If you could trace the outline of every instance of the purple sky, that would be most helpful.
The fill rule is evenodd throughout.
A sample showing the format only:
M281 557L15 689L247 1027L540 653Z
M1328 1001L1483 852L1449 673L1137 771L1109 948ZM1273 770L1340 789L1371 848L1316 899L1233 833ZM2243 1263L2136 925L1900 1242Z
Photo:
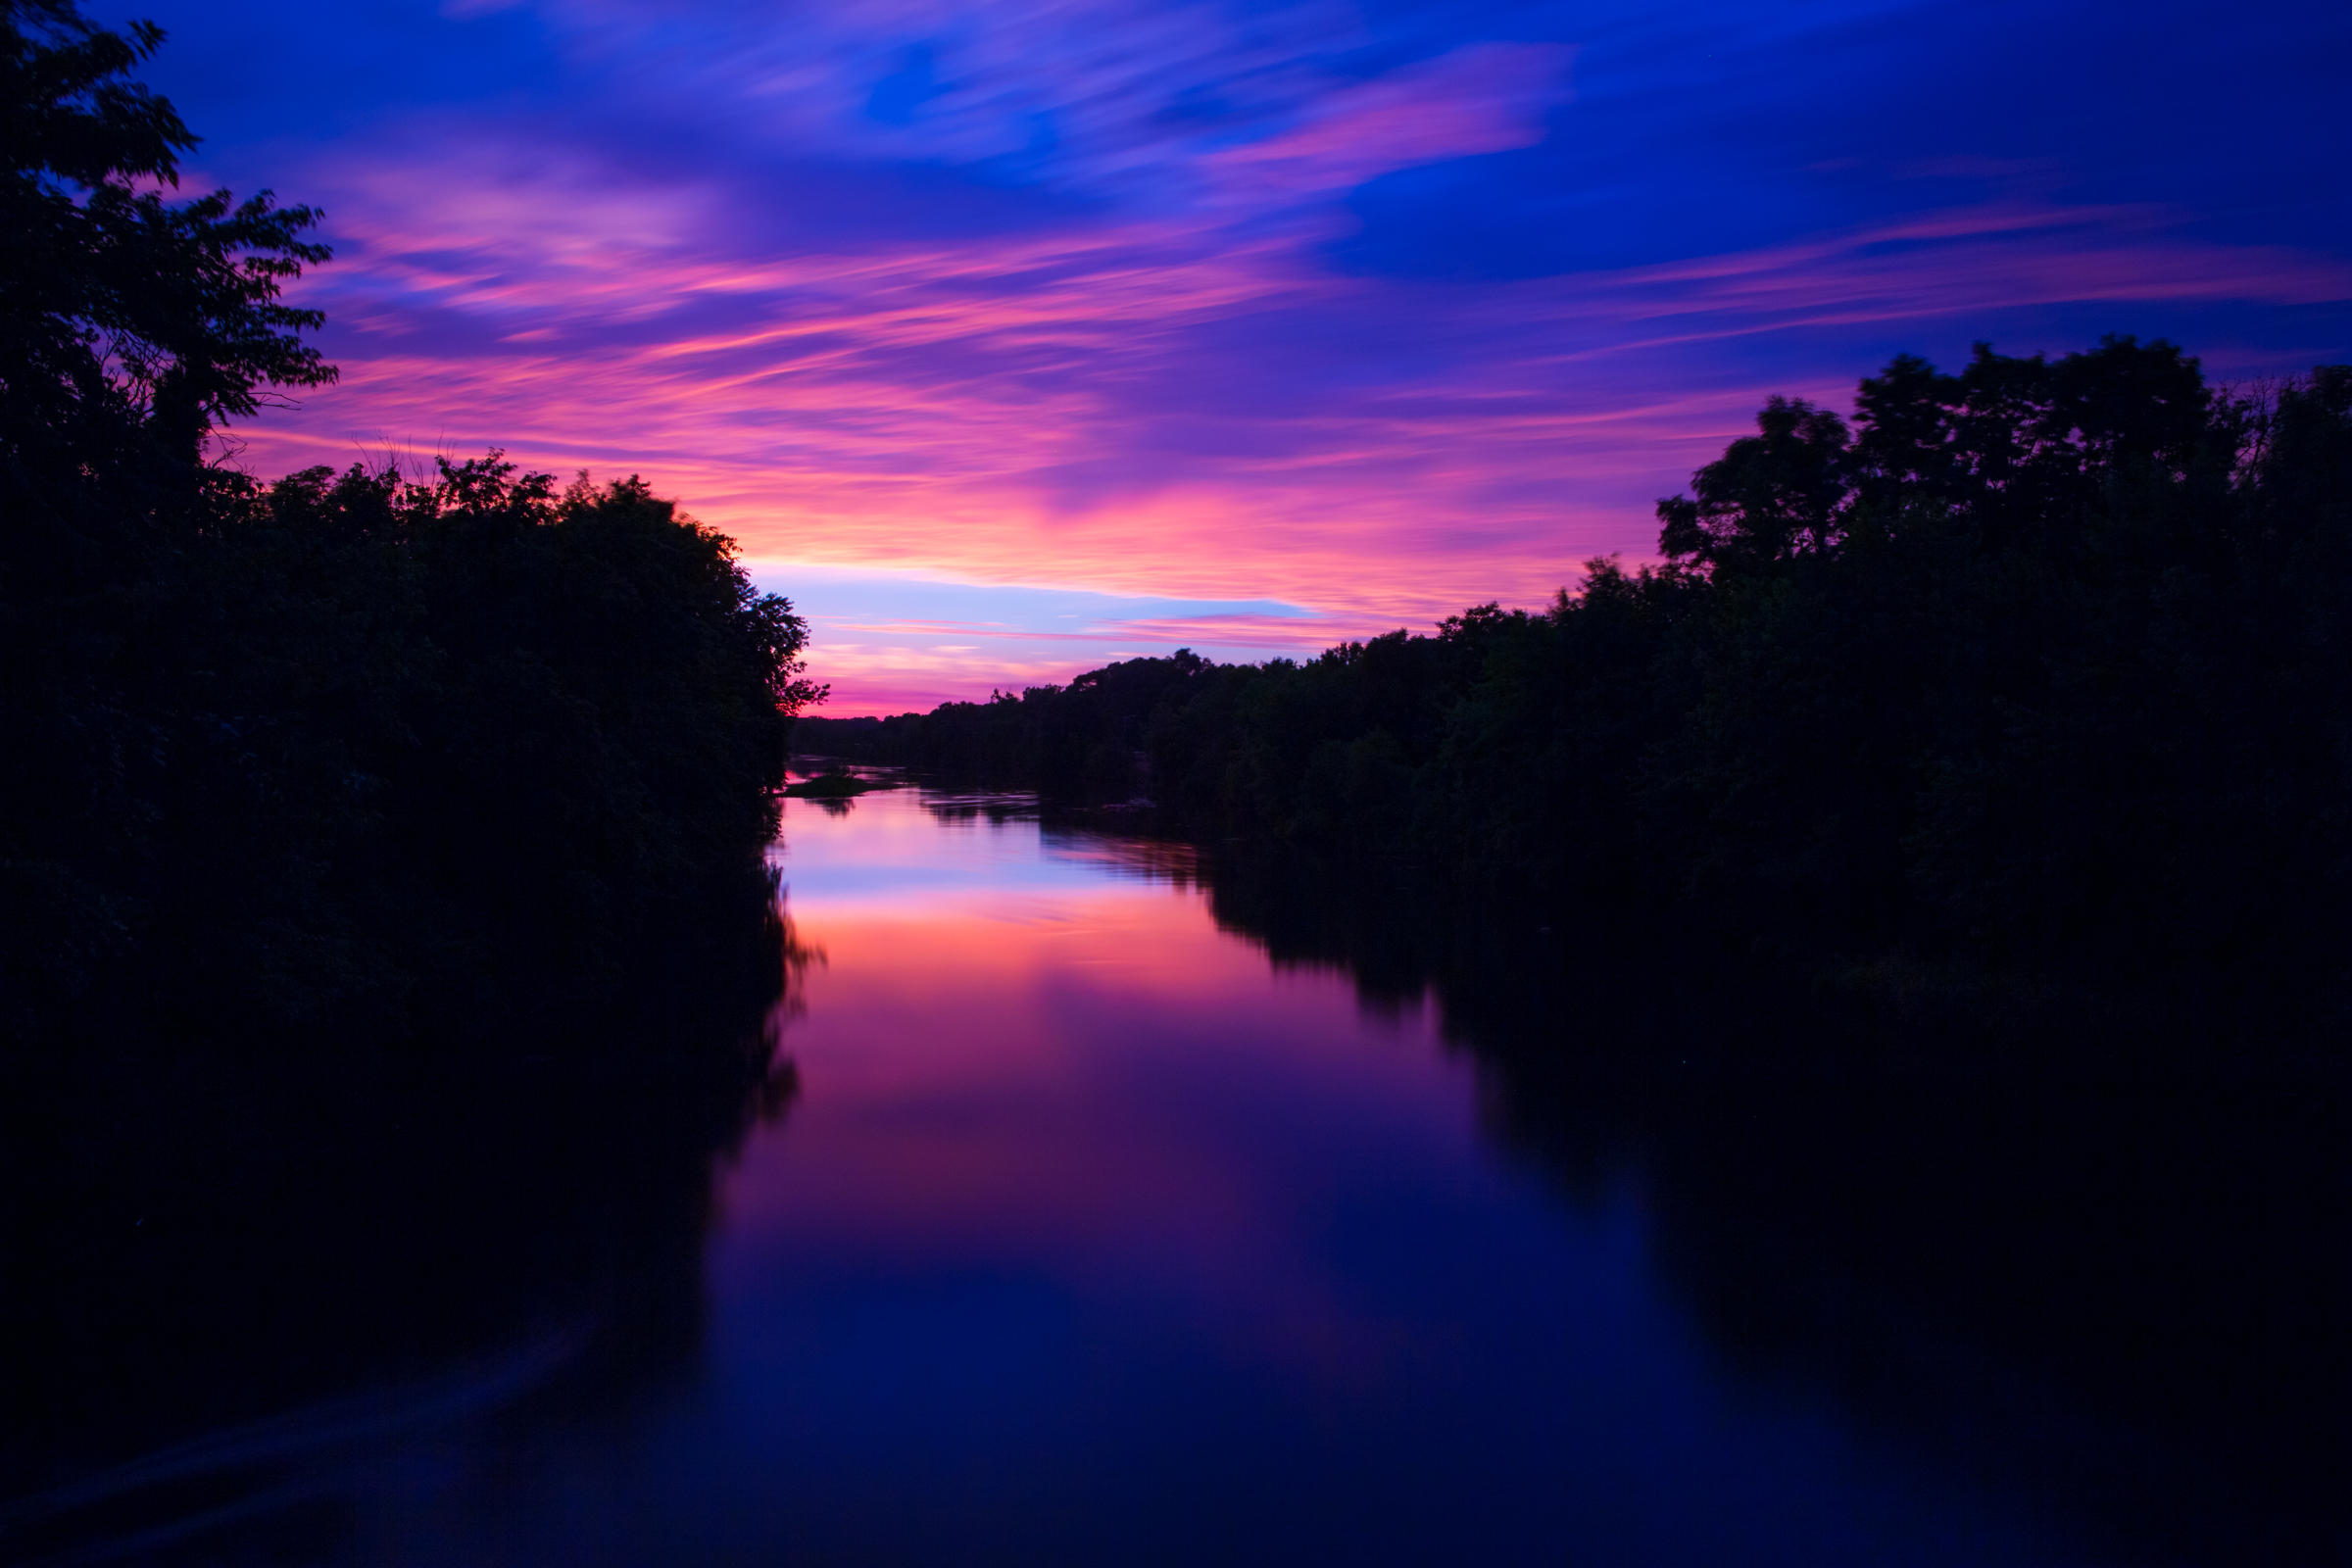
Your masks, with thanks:
M572 0L170 4L100 8L156 19L172 36L149 74L204 135L196 177L322 205L338 258L305 284L345 380L239 432L257 470L503 446L535 466L643 475L741 540L757 575L810 612L838 711L895 710L1185 645L1228 659L1299 652L1491 600L1535 604L1596 553L1647 551L1652 510L1777 390L1845 403L1855 379L1900 349L1956 361L1977 338L2013 352L2082 348L2108 330L2174 337L2230 379L2352 358L2352 207L2345 202L2352 7L2268 4L1284 5Z

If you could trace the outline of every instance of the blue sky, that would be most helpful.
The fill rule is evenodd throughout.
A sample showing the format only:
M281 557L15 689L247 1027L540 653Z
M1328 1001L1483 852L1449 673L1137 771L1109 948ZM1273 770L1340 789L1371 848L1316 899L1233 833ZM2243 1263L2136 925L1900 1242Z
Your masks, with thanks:
M1778 390L1842 403L1856 379L1900 350L1953 361L1981 338L2013 352L2082 348L2108 331L2176 338L2228 379L2352 358L2352 215L2344 199L2352 8L2283 4L1294 5L570 0L173 4L102 12L155 17L172 37L150 74L204 135L198 177L323 205L338 260L305 282L345 380L241 432L256 468L498 446L555 471L639 472L740 539L758 571L810 611L843 711L905 707L1069 674L1122 652L1294 653L1485 601L1537 602L1595 554L1648 549L1651 511Z

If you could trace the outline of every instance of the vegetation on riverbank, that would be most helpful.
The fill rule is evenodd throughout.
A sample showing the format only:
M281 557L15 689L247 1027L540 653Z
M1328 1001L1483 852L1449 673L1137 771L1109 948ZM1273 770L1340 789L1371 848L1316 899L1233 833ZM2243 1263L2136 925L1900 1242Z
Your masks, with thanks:
M787 785L782 792L786 797L821 800L850 800L870 792L901 787L904 781L899 779L864 777L842 771L825 771Z
M164 1551L280 1485L279 1461L343 1441L350 1394L487 1356L556 1369L621 1358L652 1380L692 1353L714 1160L793 1094L772 1031L798 950L765 865L791 715L822 693L804 676L805 626L788 602L753 589L727 541L635 480L563 485L491 455L407 475L386 465L258 481L218 461L220 431L279 395L333 378L281 291L325 255L308 209L172 192L187 128L128 74L161 35L96 28L61 0L0 0L0 1269L13 1428L0 1452L14 1556ZM276 1443L194 1443L177 1467L119 1466L158 1446L267 1417ZM297 1518L283 1556L316 1554Z
M0 475L9 500L0 567L0 1024L20 1041L146 1029L512 1044L576 1026L622 1034L645 1018L623 999L669 992L732 1014L740 990L775 989L774 895L762 863L792 713L822 695L803 673L807 629L787 601L753 589L727 541L632 479L563 486L491 455L408 477L391 467L316 468L264 484L211 459L223 426L335 373L305 339L321 318L281 302L284 288L328 253L305 237L318 214L220 192L174 201L179 160L195 141L170 106L128 75L161 34L97 28L61 0L0 4L0 222L11 236L0 270Z
M1152 800L1176 828L1340 869L1402 861L1430 869L1466 902L1504 900L1560 928L1640 917L1651 945L1702 967L1727 955L1961 998L1996 974L2004 987L2152 982L2221 1000L2339 998L2352 905L2352 367L2250 391L2218 389L2173 345L2116 339L2056 361L1979 352L1957 374L1906 356L1861 384L1854 418L1780 398L1681 496L1660 503L1659 564L1590 562L1582 585L1537 613L1476 607L1423 637L1398 631L1299 662L1222 666L1190 655L1120 662L1057 686L886 720L813 720L800 739L813 751L1032 784L1064 802Z

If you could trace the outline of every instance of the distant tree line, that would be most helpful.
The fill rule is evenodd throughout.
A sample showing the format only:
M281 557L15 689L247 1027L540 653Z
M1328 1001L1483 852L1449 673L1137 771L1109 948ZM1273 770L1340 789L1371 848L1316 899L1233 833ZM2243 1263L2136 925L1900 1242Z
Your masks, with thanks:
M220 193L173 200L179 157L195 142L172 109L128 74L161 37L146 24L120 33L86 23L67 0L0 0L0 1023L18 1040L127 1021L173 1029L202 1019L258 1035L293 1026L498 1037L510 1020L607 1017L624 979L727 948L759 969L777 965L762 858L792 712L822 694L804 677L805 625L785 600L754 591L725 537L686 518L638 480L563 487L491 455L408 478L392 466L310 469L269 485L207 459L221 426L335 372L302 337L320 321L280 295L326 249L306 239L317 213Z
M2169 980L2314 994L2343 980L2352 851L2352 368L2332 366L2268 388L2219 389L2174 345L2112 338L2057 361L1979 350L1956 374L1906 355L1861 384L1853 417L1777 397L1685 494L1660 503L1659 564L1592 561L1581 586L1536 613L1479 606L1422 636L1398 631L1299 662L1225 666L1191 656L1122 662L1056 686L888 719L804 721L801 749L1029 783L1070 803L1147 800L1176 828L1334 866L1412 861L1474 899L1506 898L1565 926L1642 915L1654 951L1699 963L1729 951L1802 965L1907 960L2019 974Z

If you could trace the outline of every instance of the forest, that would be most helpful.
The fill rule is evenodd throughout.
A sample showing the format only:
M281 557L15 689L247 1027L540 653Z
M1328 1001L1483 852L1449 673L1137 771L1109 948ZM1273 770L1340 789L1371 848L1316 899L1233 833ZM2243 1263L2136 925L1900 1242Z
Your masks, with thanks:
M1780 397L1678 496L1662 501L1655 562L1597 560L1542 611L1473 607L1424 635L1398 630L1303 661L1223 665L1192 655L1124 661L1056 685L884 719L804 719L802 752L1031 784L1065 805L1114 807L1314 877L1394 871L1458 907L1512 908L1551 929L1637 928L1652 961L1688 979L1731 963L1943 1002L2134 995L2157 1010L2185 1001L2319 1039L2341 1017L2352 843L2352 367L2329 366L2274 385L2216 387L2178 346L2113 337L2059 359L1978 350L1956 372L1905 356L1860 383L1852 416Z
M787 600L754 590L725 539L636 480L559 483L490 455L405 471L391 461L261 481L229 463L228 427L336 374L309 340L322 318L282 297L306 269L328 260L312 209L218 192L178 199L180 161L196 140L170 105L129 75L162 38L149 24L113 32L54 0L13 0L0 10L0 224L10 236L0 270L0 1028L40 1050L157 1032L182 1039L421 1042L514 1050L566 1028L617 1039L653 1016L633 1003L693 967L692 1003L756 1018L781 962L765 861L791 714L823 693L805 676L806 627ZM674 997L658 1010L666 1030L698 1027Z
M1472 607L1424 635L1399 630L1301 661L1227 666L1185 652L893 719L799 719L800 751L1009 782L1330 876L1404 870L1463 906L1514 909L1556 931L1639 924L1653 955L1690 967L1734 959L1902 989L2061 984L2283 1000L2326 1022L2341 1007L2352 789L2352 367L2271 384L2217 386L2174 344L2116 337L2058 359L1977 350L1956 371L1906 355L1860 382L1851 416L1784 398L1665 502L1653 561L1598 560L1541 611ZM635 479L562 483L490 455L255 478L222 460L232 425L334 375L285 288L327 257L311 208L175 189L192 132L130 74L161 33L97 27L61 0L14 0L0 15L7 287L0 289L0 471L10 503L0 555L0 902L7 1026L25 1039L152 1019L486 1040L506 1017L613 1019L620 991L746 942L773 969L766 843L794 718L820 699L792 604L753 588L730 543Z
M473 1517L516 1561L535 1552L534 1473L565 1506L608 1490L644 1507L645 1559L808 1548L829 1498L947 1528L1205 1520L1280 1545L1373 1512L1364 1476L1413 1475L1412 1508L1449 1535L1601 1457L1666 1512L1717 1511L1756 1542L1808 1487L1779 1437L1849 1421L1882 1491L1824 1491L1835 1541L1915 1475L1970 1531L2012 1477L2213 1560L2297 1560L2293 1544L2341 1539L2342 1078L2352 1003L2352 366L2219 385L2183 348L2127 336L2058 357L1908 358L1861 380L1850 413L1778 397L1659 514L1654 553L1592 561L1538 609L1476 608L1292 662L1139 658L1071 680L889 718L817 718L808 623L642 478L532 472L498 450L273 477L239 464L238 433L335 379L302 279L329 261L321 214L268 192L181 192L198 143L136 76L162 35L89 23L70 0L0 0L0 1551L9 1560L326 1561L343 1545ZM887 793L826 760L1030 791ZM924 854L1013 846L1001 865L902 876ZM1786 1404L1797 1424L1756 1425L1752 1470L1719 1433ZM788 917L774 858L787 819L806 935ZM742 1413L782 1410L812 1435L797 1453ZM1101 919L1117 963L1062 937ZM1284 1528L1258 1534L1249 1499L1280 1495Z

